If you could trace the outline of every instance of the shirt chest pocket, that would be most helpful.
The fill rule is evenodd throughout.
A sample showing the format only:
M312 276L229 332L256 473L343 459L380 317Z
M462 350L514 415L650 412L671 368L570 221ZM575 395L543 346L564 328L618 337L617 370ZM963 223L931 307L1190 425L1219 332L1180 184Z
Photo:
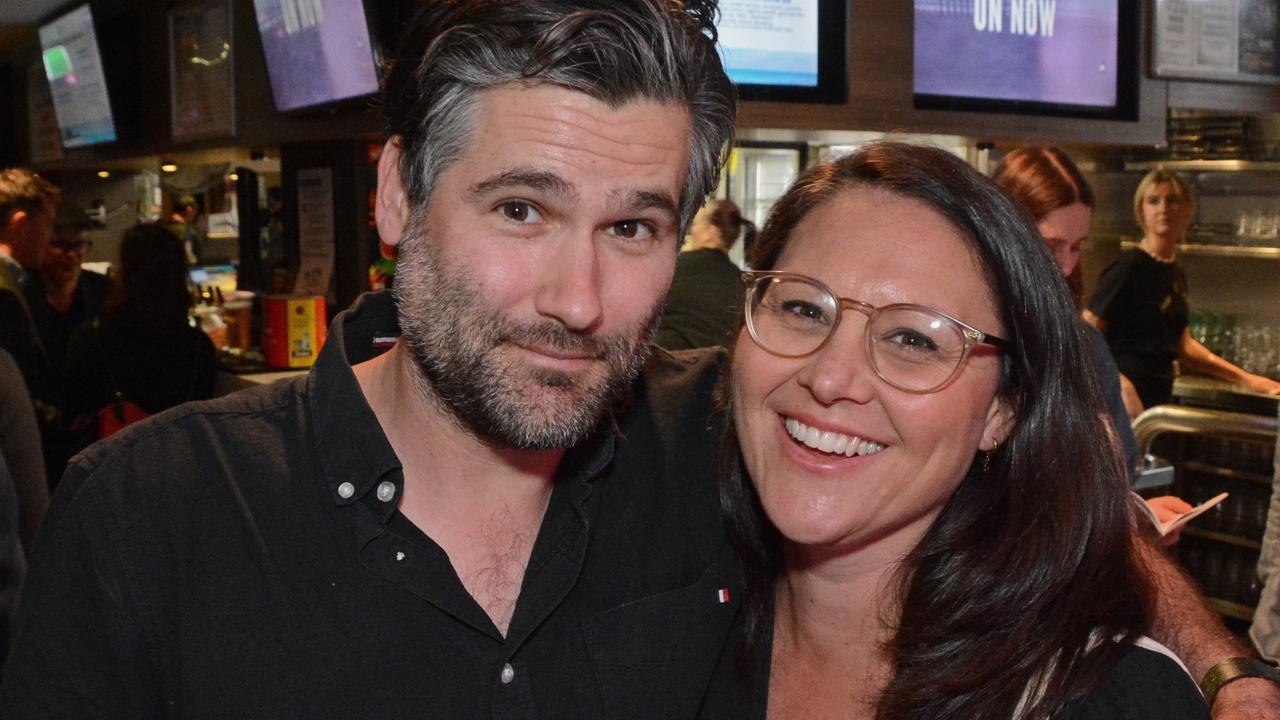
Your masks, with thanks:
M728 640L733 621L739 609L740 592L737 576L713 564L691 585L643 598L598 614L584 621L584 632L601 693L606 718L610 720L694 718L718 662L732 662L733 649Z

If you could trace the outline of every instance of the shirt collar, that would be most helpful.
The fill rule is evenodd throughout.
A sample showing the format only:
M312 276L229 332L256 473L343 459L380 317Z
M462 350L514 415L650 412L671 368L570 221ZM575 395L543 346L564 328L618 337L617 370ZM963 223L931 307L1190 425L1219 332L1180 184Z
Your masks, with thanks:
M14 282L21 288L26 288L31 276L14 258L4 253L0 253L0 263L2 263L7 267Z
M349 309L338 314L331 325L328 337L307 380L308 394L313 400L309 409L315 430L315 441L327 494L340 505L352 505L368 493L380 479L395 477L397 497L400 492L401 464L364 396L351 366L372 358L393 345L399 334L393 303L389 294L362 295Z
M307 379L308 394L312 399L309 410L315 429L315 441L327 495L341 507L354 504L383 482L392 482L396 499L403 491L402 466L366 399L352 370L353 365L376 357L394 345L400 334L394 301L390 292L363 294L351 307L335 316L326 341ZM607 414L600 426L585 440L566 453L557 474L559 480L571 479L589 483L602 474L612 460L616 443L621 436L614 411ZM387 518L398 503L386 502Z

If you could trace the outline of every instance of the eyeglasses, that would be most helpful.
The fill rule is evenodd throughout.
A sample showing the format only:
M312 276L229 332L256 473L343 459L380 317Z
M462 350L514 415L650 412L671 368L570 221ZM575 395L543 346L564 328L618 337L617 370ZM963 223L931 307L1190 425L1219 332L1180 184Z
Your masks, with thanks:
M91 240L75 241L55 240L50 243L50 246L64 252L76 252L83 255L92 249L93 244Z
M742 275L746 290L744 312L748 332L759 347L773 354L789 358L805 357L820 350L836 331L846 306L867 316L865 328L865 351L868 362L878 376L891 386L912 393L931 393L946 385L958 373L973 346L983 344L1000 348L1008 346L1008 341L978 330L935 309L915 304L893 304L877 307L864 302L839 297L819 281L798 274L778 271L747 271Z

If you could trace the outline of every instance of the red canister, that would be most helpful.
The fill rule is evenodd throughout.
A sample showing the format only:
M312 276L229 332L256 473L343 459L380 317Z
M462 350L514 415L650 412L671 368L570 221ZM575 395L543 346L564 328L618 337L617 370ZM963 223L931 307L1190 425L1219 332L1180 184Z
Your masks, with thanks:
M313 364L326 337L327 330L325 299L319 296L266 295L262 297L263 315L262 348L266 365L279 368L306 368Z

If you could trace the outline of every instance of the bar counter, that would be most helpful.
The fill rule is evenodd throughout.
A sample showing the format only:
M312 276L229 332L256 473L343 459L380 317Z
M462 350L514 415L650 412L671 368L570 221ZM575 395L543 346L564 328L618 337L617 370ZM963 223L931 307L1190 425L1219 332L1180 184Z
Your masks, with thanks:
M214 396L220 396L241 390L271 383L281 379L289 378L306 373L308 368L282 370L268 369L260 371L237 373L219 369L215 383Z
M1270 395L1253 392L1233 383L1207 376L1195 374L1183 374L1178 377L1174 384L1173 395L1175 402L1179 404L1220 409L1265 416L1275 418L1280 407L1280 396Z

